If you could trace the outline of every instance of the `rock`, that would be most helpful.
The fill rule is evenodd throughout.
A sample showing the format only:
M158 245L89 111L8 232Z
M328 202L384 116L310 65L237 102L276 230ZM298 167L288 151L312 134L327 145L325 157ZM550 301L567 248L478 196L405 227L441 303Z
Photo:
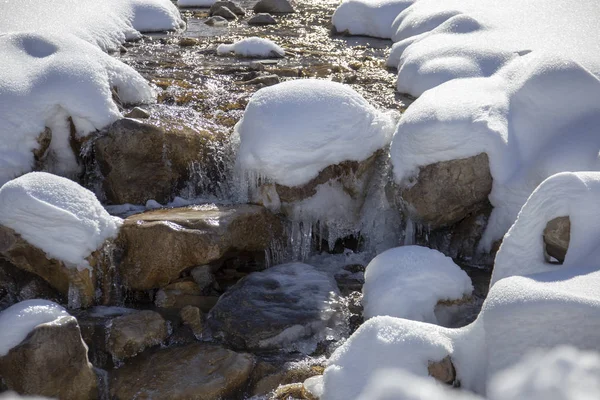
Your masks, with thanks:
M38 276L34 274L20 269L6 260L0 258L0 311L18 302L31 299L47 299L57 303L64 303L67 299L62 296L44 280Z
M211 294L213 291L213 289L218 289L218 285L215 278L214 274L212 272L212 268L208 265L205 265L194 268L191 272L191 275L194 280L198 286L200 291L200 294L207 295Z
M280 82L280 78L276 75L266 75L264 76L260 76L243 82L244 84L249 85L256 85L261 84L267 86L275 85L276 84Z
M52 138L52 132L50 128L46 127L42 133L38 136L37 140L39 147L33 151L36 171L43 168L50 146Z
M304 399L303 390L303 383L293 383L291 384L287 384L280 386L275 389L273 394L270 398L274 400L278 400L297 399Z
M134 107L131 111L126 114L125 117L130 118L142 119L146 119L150 117L150 113L146 110L140 107Z
M228 8L231 12L238 16L244 16L245 12L241 6L236 3L232 1L217 1L210 7L209 14L210 16L214 15L214 12L219 9L219 8L224 7Z
M259 13L251 17L248 21L248 25L266 25L277 24L277 22L274 17L270 14L266 13Z
M463 219L468 215L476 211L488 202L487 198L492 188L492 181L487 154L483 153L479 155L463 159L441 162L421 167L417 180L414 184L400 187L400 198L411 218L433 229L451 225Z
M198 40L194 38L186 37L182 37L184 38L180 38L179 43L178 43L180 47L186 47L195 46L199 44Z
M201 338L203 329L202 318L202 314L201 310L197 307L187 305L181 309L180 316L182 320L184 325L189 326L193 333L196 338Z
M115 360L122 360L132 357L136 355L145 349L162 343L168 337L168 329L166 321L157 312L147 310L125 315L113 319L111 322L108 343L108 350Z
M227 19L221 16L215 16L208 18L204 23L210 26L223 26L228 25L228 23Z
M0 374L8 389L22 394L39 395L68 400L73 399L97 399L97 379L92 366L87 357L87 347L81 337L77 321L74 317L64 316L52 322L39 325L33 329L23 342L13 348L4 356L0 358Z
M184 186L193 172L194 166L198 166L206 176L215 181L219 180L218 165L218 156L215 149L222 146L226 137L206 131L200 131L187 126L182 121L166 118L160 121L151 121L151 124L131 119L124 119L117 121L110 126L105 134L95 139L93 146L95 158L103 178L102 186L108 201L114 204L145 204L148 200L153 199L162 204L169 203L176 191Z
M323 373L324 367L319 364L310 365L306 363L290 363L283 366L282 370L266 376L259 380L254 386L252 392L252 396L264 396L274 391L281 385L300 383L313 376L320 375Z
M236 14L228 8L224 6L221 6L213 11L211 15L217 17L221 17L226 19L227 20L236 20L237 18Z
M125 286L134 290L146 290L163 287L176 280L183 271L219 260L228 253L237 251L258 252L263 254L273 240L283 236L283 227L280 219L262 207L253 205L220 206L209 205L150 211L127 218L122 226L118 240L124 251L123 258L119 268L121 277Z
M308 339L315 347L318 340L314 336L323 332L325 328L335 320L336 312L333 305L329 304L338 291L335 281L325 273L309 265L300 263L292 263L272 267L262 272L255 272L244 278L222 295L218 302L208 315L207 322L215 336L221 337L235 348L242 349L262 349L283 348L287 351L303 351L303 340ZM285 335L277 336L286 331ZM308 352L314 351L313 347Z
M207 313L216 303L218 299L218 296L202 296L200 288L194 281L181 281L166 286L158 291L155 298L155 305L160 308L169 308L180 309L189 306L194 306Z
M273 14L286 13L291 13L295 12L294 8L288 0L261 0L254 6L253 11L256 13L269 13Z
M571 225L569 216L562 216L554 219L548 222L544 230L543 235L545 252L548 259L551 257L558 261L558 263L563 264L570 242L570 233Z
M449 355L440 361L436 362L429 361L428 365L428 371L429 375L441 382L446 384L451 385L455 382L456 378L456 371L451 359Z
M92 267L92 271L87 269L79 270L74 267L68 266L63 262L59 260L48 258L45 252L29 243L13 230L0 225L0 254L16 267L23 270L39 276L62 295L69 300L69 307L74 308L91 306L95 302L96 292L95 294L96 271L107 266L102 265L103 258L101 256L102 251L98 251L86 258Z
M239 354L224 348L204 343L198 343L180 347L175 347L159 350L148 356L141 356L134 359L128 364L112 373L110 389L112 398L116 400L123 399L144 398L167 399L191 399L214 400L225 398L231 398L245 385L254 365L254 357L248 354Z

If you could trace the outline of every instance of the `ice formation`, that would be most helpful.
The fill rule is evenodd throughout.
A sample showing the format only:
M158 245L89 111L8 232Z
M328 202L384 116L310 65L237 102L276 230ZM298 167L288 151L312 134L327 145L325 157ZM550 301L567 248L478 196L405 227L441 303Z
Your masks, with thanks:
M222 44L217 47L217 54L221 55L233 52L237 55L244 57L259 57L263 58L274 57L285 57L285 51L278 45L271 40L257 37L249 37L236 42L232 44Z
M378 111L354 90L343 84L322 80L307 79L289 81L259 90L250 100L241 121L234 128L240 139L240 144L237 161L240 168L285 186L295 186L304 184L315 178L322 169L346 160L363 161L388 144L395 125L395 116Z
M395 17L412 4L415 0L344 0L334 13L332 17L332 23L338 32L346 32L353 35L361 35L385 38L391 38L393 32L392 27Z
M51 301L35 299L36 300L27 300L16 304L0 312L0 357L4 356L13 348L23 341L32 330L38 325L54 321L62 317L70 317L66 310L59 305Z
M433 310L439 301L446 300L458 300L470 295L473 289L470 278L452 260L436 250L418 246L404 246L394 248L381 253L370 262L366 269L363 290L364 317L369 318L380 315L385 315L419 321L434 323L438 322Z
M87 268L90 264L84 259L100 247L107 239L115 237L121 224L121 220L108 214L92 192L65 178L42 172L33 172L15 179L3 185L0 189L0 224L14 230L31 244L41 249L50 257L63 261L70 267Z

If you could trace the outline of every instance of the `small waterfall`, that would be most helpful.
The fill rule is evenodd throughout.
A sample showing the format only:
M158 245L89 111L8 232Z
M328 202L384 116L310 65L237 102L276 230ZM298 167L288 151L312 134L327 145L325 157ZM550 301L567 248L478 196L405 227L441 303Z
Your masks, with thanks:
M404 236L402 244L403 246L407 246L416 244L416 235L415 224L411 218L407 216L404 232Z
M117 265L117 254L118 248L112 240L108 240L105 244L97 253L97 259L98 265L96 269L96 291L95 296L98 303L106 306L110 305L115 306L120 306L124 305L124 291Z

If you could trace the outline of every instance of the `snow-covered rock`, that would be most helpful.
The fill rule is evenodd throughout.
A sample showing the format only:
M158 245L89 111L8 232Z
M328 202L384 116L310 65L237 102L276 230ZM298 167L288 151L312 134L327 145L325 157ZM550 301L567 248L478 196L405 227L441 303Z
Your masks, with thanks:
M217 54L223 55L232 52L239 56L246 57L259 57L263 58L274 57L285 57L285 51L280 46L268 39L256 37L248 37L232 44L222 44L217 47Z
M433 323L438 323L434 310L437 302L447 300L459 300L471 294L473 287L467 274L456 265L451 258L445 256L438 251L418 246L404 246L388 250L380 254L371 261L366 269L363 290L363 302L365 318L383 315Z
M176 30L184 27L185 25L176 6L169 0L128 0L132 11L133 17L131 21L133 28L141 32L156 32L172 30Z
M49 257L64 261L67 266L80 269L90 268L86 258L93 252L100 248L107 239L116 237L121 223L120 219L109 215L104 209L93 193L70 180L43 172L35 172L24 175L5 184L0 189L0 224L15 231L31 244L43 250Z
M332 22L335 28L339 32L346 32L352 35L361 35L385 38L391 38L393 33L392 28L392 24L397 15L412 4L415 0L344 0L336 10L332 17Z

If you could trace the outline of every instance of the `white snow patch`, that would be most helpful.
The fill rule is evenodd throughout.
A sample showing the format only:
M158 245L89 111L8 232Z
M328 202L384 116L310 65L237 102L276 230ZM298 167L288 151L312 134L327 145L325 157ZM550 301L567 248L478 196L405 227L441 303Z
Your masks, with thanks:
M395 115L378 111L360 95L346 85L324 80L305 79L285 82L259 90L253 96L247 106L242 120L236 125L235 130L240 139L237 163L240 168L285 186L295 186L307 183L326 167L348 160L363 161L388 144L395 125Z
M344 0L334 13L332 17L332 23L338 32L342 32L346 31L350 34L355 35L362 35L390 39L393 33L392 24L397 15L412 4L415 0Z
M27 300L16 304L0 312L0 357L4 356L13 348L21 343L34 328L41 324L52 322L62 317L70 317L70 314L61 306L51 301L35 299L36 300Z
M237 55L244 57L259 57L263 58L274 57L285 57L285 51L278 45L271 40L257 37L249 37L236 42L232 44L222 44L217 47L217 54L222 55L233 52Z
M0 224L13 229L31 244L43 250L49 257L64 261L68 266L80 269L89 268L89 264L85 259L108 239L116 236L122 220L108 214L92 192L65 178L42 172L34 172L22 176L3 185L0 189Z
M169 0L128 0L132 9L133 17L131 21L133 28L141 32L156 32L172 30L176 30L184 27L185 25L176 6Z
M433 323L438 323L434 309L439 300L459 300L472 293L473 287L467 274L456 265L452 260L436 250L418 246L402 246L385 251L374 258L366 268L363 295L364 317L369 318L380 315L385 315L402 318Z

